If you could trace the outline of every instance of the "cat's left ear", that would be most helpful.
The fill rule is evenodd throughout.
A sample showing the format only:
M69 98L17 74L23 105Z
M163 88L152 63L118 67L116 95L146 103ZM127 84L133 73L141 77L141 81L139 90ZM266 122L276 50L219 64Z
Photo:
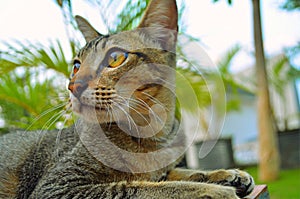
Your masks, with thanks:
M83 35L86 41L87 42L88 42L98 37L103 36L98 32L97 32L87 20L82 17L77 15L76 17L75 15L75 19L79 29Z
M165 50L173 50L176 46L177 35L178 29L178 12L176 2L176 0L152 0L148 6L143 18L138 28L146 28L148 33L150 37L152 37L161 43Z

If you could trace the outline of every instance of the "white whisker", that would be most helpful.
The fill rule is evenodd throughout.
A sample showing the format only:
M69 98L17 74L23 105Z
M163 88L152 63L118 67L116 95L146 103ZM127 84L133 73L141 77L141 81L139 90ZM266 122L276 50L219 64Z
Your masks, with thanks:
M43 126L41 130L39 132L39 140L37 144L39 147L43 139L45 133L47 133L47 131L61 116L66 113L67 110L62 110L52 116ZM46 127L48 128L45 128Z
M134 111L142 118L143 118L143 120L147 122L147 123L151 129L153 134L155 133L155 132L150 122L137 110L133 107L132 106L128 106L129 108L130 109ZM135 125L136 126L135 122L133 120L133 122ZM121 99L120 97L119 99Z
M156 104L158 104L163 107L168 111L170 110L166 108L165 105L155 98L149 94L145 92L142 92L142 94L144 94L150 98L150 100Z
M134 122L130 115L121 107L123 106L120 106L120 104L116 102L114 102L115 107L116 107L122 111L122 113L123 111L128 121L129 125L129 130L131 131L132 130L131 127L131 122L129 121L133 121ZM119 117L118 119L120 119Z
M66 110L62 110L52 116L43 126L40 131L40 134L44 131L49 129L62 115L66 112Z
M134 120L133 119L130 115L130 114L126 112L127 111L123 109L121 105L116 102L114 102L114 105L116 105L115 107L121 110L125 115L128 121L129 126L129 130L132 131L132 128L131 123L135 128L137 133L139 134L139 131L137 125L136 125Z
M27 132L39 119L40 119L51 112L52 112L65 106L69 103L67 102L62 104L61 104L57 106L51 108L45 111L35 118L31 123L26 129Z
M59 144L62 130L64 129L62 127L58 132L56 139L56 147L57 145L56 152L56 156L58 160L59 157ZM63 127L64 126L69 118L66 117L63 123ZM66 110L66 111L61 114L62 115L68 111L69 111L70 108Z
M131 98L127 98L126 101L130 101L131 102L135 105L141 108L142 108L147 111L151 111L149 112L154 116L156 123L164 124L162 123L164 123L161 119L150 107L147 103L140 99L136 99L138 100ZM123 96L122 98L125 100L125 99ZM130 107L129 104L128 106Z
M113 109L111 106L108 106L109 122L110 120L109 124L109 128L110 128L112 123L113 123L113 117L112 113Z
M175 84L173 83L171 83L167 81L166 80L161 78L162 77L158 77L158 79L159 79L169 86L171 88L173 89L171 90L175 90Z
M123 103L121 102L125 102L125 104L124 103L122 104L127 106L127 107L133 110L137 113L147 122L149 121L138 111L131 106L129 104L131 103L126 103L128 100L126 100L126 99L119 96L117 97L121 97L118 99L124 100L120 102ZM143 108L145 107L140 106ZM140 104L135 104L138 105ZM147 110L149 109L144 109ZM130 98L129 99L130 101Z

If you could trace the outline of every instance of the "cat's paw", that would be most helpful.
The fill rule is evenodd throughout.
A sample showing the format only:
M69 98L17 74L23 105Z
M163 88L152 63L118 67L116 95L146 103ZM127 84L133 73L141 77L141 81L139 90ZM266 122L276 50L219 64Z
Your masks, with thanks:
M236 188L236 193L239 197L243 197L249 195L252 191L254 188L255 183L251 175L250 175L246 172L237 169L233 169L231 170L222 170L214 171L209 174L209 181L213 183L215 183L226 186L231 186Z

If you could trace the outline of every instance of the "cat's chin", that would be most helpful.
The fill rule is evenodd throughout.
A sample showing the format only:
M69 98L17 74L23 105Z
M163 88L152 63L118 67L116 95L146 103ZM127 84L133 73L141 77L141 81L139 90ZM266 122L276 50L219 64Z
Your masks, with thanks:
M93 107L85 106L81 106L80 110L78 111L74 111L79 117L86 121L90 123L109 123L114 122L114 121L107 112L106 110L102 109L96 109Z
M85 121L89 123L109 123L114 122L112 117L111 116L105 108L96 108L92 106L85 105L78 102L74 102L73 100L72 105L72 111L78 116Z

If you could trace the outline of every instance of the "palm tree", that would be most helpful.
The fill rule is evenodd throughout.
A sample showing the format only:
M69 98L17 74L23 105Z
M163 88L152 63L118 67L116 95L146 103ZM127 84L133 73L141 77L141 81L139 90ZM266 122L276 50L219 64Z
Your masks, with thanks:
M258 104L257 108L258 118L259 144L260 151L259 158L259 176L260 180L265 181L270 181L274 180L278 178L280 163L276 131L274 118L272 116L271 104L270 101L268 77L266 69L264 50L262 37L260 7L260 0L251 0L253 9L253 19L254 41L255 50L256 68L257 86L257 94ZM232 4L232 0L228 0L228 4ZM220 0L214 0L215 3Z
M278 143L275 126L274 127L275 122L272 116L271 104L270 101L268 77L266 67L263 43L261 26L260 7L260 0L252 0L253 10L253 22L254 34L255 48L256 68L257 84L259 85L257 89L258 103L258 114L259 138L259 144L260 148L259 152L260 157L259 166L259 176L262 181L269 181L277 179L279 174L280 167L280 163L278 147Z

